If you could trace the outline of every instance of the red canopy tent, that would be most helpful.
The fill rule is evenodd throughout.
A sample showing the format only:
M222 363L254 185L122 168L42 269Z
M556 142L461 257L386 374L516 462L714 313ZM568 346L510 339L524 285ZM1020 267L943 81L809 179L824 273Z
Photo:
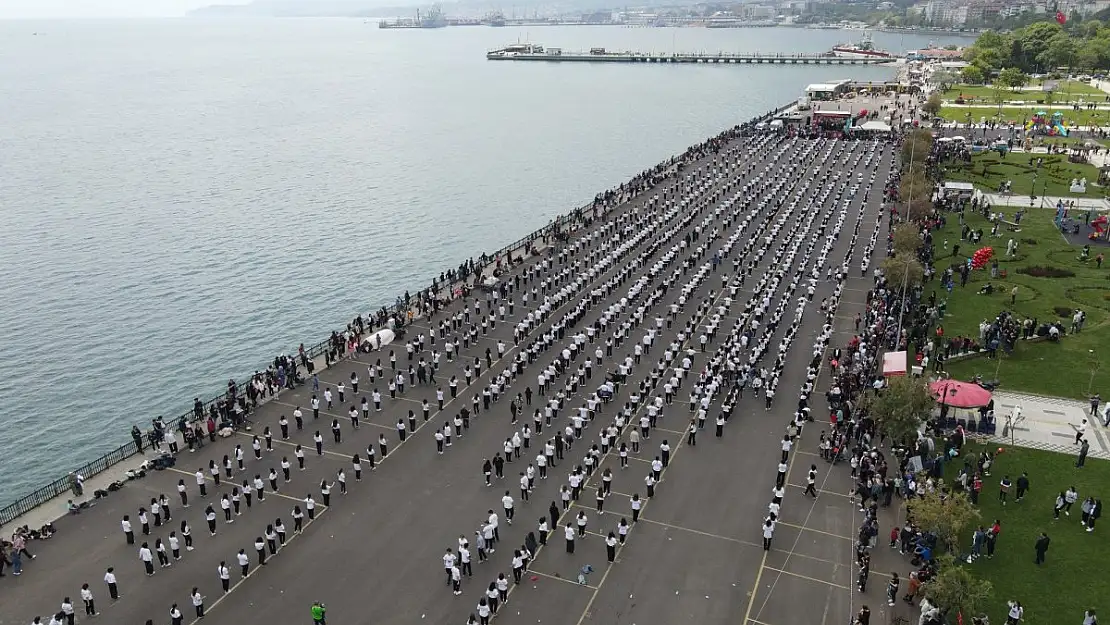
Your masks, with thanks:
M953 380L940 380L930 384L930 389L938 402L944 405L960 408L976 408L988 405L992 398L992 393L978 384L964 382Z

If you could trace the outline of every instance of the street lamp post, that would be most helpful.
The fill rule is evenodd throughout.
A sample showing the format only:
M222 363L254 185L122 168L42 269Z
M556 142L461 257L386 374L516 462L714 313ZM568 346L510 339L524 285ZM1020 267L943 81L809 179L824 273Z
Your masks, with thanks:
M1090 374L1089 383L1087 391L1087 395L1090 396L1093 388L1093 380L1100 366L1097 355L1093 349L1089 349L1088 351L1090 362Z

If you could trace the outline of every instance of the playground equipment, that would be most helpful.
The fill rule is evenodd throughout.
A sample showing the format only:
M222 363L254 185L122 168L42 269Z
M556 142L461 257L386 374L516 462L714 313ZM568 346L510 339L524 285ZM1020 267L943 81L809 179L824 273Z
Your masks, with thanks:
M1063 114L1060 112L1055 112L1049 117L1045 111L1038 111L1026 125L1026 129L1038 134L1067 137L1069 132L1064 124Z
M1106 238L1108 229L1108 220L1106 215L1100 215L1089 223L1090 227L1095 231L1088 235L1088 239L1093 240L1102 238Z

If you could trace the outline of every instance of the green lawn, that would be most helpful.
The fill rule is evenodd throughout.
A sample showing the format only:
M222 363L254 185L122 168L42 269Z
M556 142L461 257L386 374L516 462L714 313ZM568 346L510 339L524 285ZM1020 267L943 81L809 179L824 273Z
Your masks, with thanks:
M1033 190L1033 173L1037 173L1036 191L1038 195L1072 197L1103 197L1107 189L1090 184L1098 179L1098 169L1092 165L1069 163L1066 156L1031 153L1010 153L1000 157L997 152L973 154L971 165L952 162L946 165L945 180L975 183L982 191L995 192L1001 183L1008 180L1012 182L1012 189L1015 195L1029 196ZM1071 179L1081 179L1085 177L1088 181L1086 193L1079 195L1070 192ZM1035 164L1038 159L1044 159L1039 173Z
M1054 99L1058 102L1083 100L1088 101L1103 100L1107 94L1099 89L1088 84L1075 81L1062 81L1054 92ZM949 101L959 98L982 100L988 103L996 103L996 90L994 86L988 85L958 85L942 92L942 98ZM1029 87L1016 91L1004 88L1002 97L1007 101L1029 101L1042 100L1046 94L1038 87Z
M948 213L946 227L933 233L938 259L934 266L941 272L951 262L961 262L981 247L992 247L1007 277L990 280L988 269L972 271L967 286L960 287L958 278L951 294L946 294L937 281L925 284L926 294L936 290L938 301L948 300L944 324L946 336L978 336L978 324L984 319L991 320L1003 309L1012 310L1020 319L1035 317L1039 323L1058 319L1070 328L1071 309L1083 309L1088 317L1085 327L1079 334L1065 336L1059 343L1019 341L1013 353L998 360L976 357L946 365L946 370L958 379L969 379L976 373L992 379L996 373L1004 388L1038 394L1085 399L1090 383L1092 392L1110 393L1110 259L1110 248L1092 247L1092 259L1102 249L1109 259L1099 270L1093 260L1085 264L1077 259L1081 248L1067 244L1053 224L1054 210L1035 208L1022 219L1020 233L1003 232L1000 238L990 239L990 225L980 214L965 213L965 220L973 229L983 228L986 239L977 245L959 239L960 227L956 216ZM1052 266L1073 271L1076 275L1070 278L1040 278L1018 273L1018 269L1030 266ZM1006 243L1012 236L1019 245L1016 259L1005 259ZM976 292L989 280L996 288L992 295L980 295ZM1016 284L1019 290L1016 305L1010 306L1010 291ZM960 244L959 257L951 258L951 252L956 244ZM1008 220L1013 220L1015 208L1004 209ZM948 252L942 249L946 240Z
M1107 140L1095 138L1087 137L1079 139L1068 137L1046 136L1036 136L1033 143L1034 147L1041 147L1049 145L1058 145L1066 147L1080 147L1087 143L1092 143L1104 146L1108 145Z
M945 120L966 123L970 112L972 123L980 123L982 119L1018 123L1027 122L1038 112L1046 112L1050 116L1056 112L1061 112L1066 126L1087 126L1091 125L1106 126L1110 125L1110 110L1087 110L1073 111L1067 106L1058 106L1031 105L1022 107L1006 106L1001 109L1001 115L997 106L954 106L944 105L938 115Z
M1074 456L1050 452L1005 446L1005 453L997 455L989 477L983 477L984 486L980 498L981 525L988 526L997 518L1002 526L994 559L980 558L967 566L978 576L991 581L993 593L987 610L991 623L1005 623L1007 601L1016 599L1024 605L1026 625L1051 625L1081 623L1084 609L1094 609L1101 615L1110 615L1110 602L1105 591L1104 565L1110 558L1110 545L1105 537L1110 530L1105 514L1098 522L1094 532L1088 533L1080 525L1079 505L1088 496L1099 498L1110 493L1110 462L1088 458L1084 468L1076 469ZM1028 472L1031 488L1021 503L1011 501L1003 507L997 499L999 481L1007 474L1014 482L1022 472ZM1069 514L1054 522L1052 512L1056 495L1074 485L1080 498ZM1039 567L1034 564L1034 542L1043 530L1051 540L1045 564ZM971 443L964 452L978 454L982 447ZM960 466L950 462L947 474L953 478ZM971 529L962 544L963 552L969 552Z

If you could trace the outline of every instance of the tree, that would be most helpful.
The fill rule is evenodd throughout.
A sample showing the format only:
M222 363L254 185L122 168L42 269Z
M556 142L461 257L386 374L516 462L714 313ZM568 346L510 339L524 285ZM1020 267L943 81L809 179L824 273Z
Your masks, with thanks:
M896 286L900 289L908 289L922 283L924 276L924 268L913 254L897 253L884 259L881 265L883 272L892 286Z
M1102 69L1110 67L1110 36L1089 39L1081 45L1078 51L1076 59L1076 66L1087 69Z
M947 90L958 81L959 77L957 73L947 70L937 70L932 73L930 77L931 82L939 86L940 90Z
M917 199L930 199L933 191L933 186L924 175L918 170L914 169L908 171L904 174L899 186L899 197L901 201Z
M975 578L967 568L963 566L950 554L937 555L938 565L937 573L923 584L924 595L939 608L942 615L955 614L963 614L965 622L969 622L971 617L981 613L993 590L990 581Z
M992 101L1001 108L1006 98L1005 84L1004 86L1000 80L996 80L993 86L992 97Z
M934 209L930 199L921 197L913 197L904 208L906 208L906 219L913 221L920 221L927 218L932 215Z
M982 84L985 79L985 74L982 68L978 65L970 65L961 71L961 78L964 83L975 85Z
M901 161L903 169L909 167L911 163L918 162L924 162L931 151L933 143L933 139L931 134L928 130L922 129L918 129L911 132L904 138L901 150Z
M1013 55L1011 60L1021 64L1026 69L1038 69L1042 71L1051 71L1053 66L1044 66L1041 55L1049 48L1051 41L1060 35L1064 34L1063 29L1060 25L1054 22L1039 22L1030 25L1013 33L1014 41L1019 43L1023 58Z
M934 117L938 115L942 107L943 103L940 92L933 92L921 107L923 111Z
M907 223L900 225L894 230L893 237L893 248L896 253L908 253L915 254L922 244L919 228L916 225Z
M1008 67L1000 72L997 81L998 83L1015 91L1028 83L1028 77L1019 69L1015 67Z
M1047 46L1037 57L1038 63L1043 67L1050 70L1060 67L1069 67L1073 65L1076 59L1078 50L1074 40L1065 33L1061 32L1047 42Z
M920 379L902 376L891 379L887 387L876 393L863 395L862 408L874 421L878 429L896 442L912 442L917 439L920 426L930 417L935 401L929 390Z
M943 498L939 490L922 496L906 501L907 512L922 529L934 533L949 553L957 553L960 533L980 518L980 513L963 492L953 492Z

